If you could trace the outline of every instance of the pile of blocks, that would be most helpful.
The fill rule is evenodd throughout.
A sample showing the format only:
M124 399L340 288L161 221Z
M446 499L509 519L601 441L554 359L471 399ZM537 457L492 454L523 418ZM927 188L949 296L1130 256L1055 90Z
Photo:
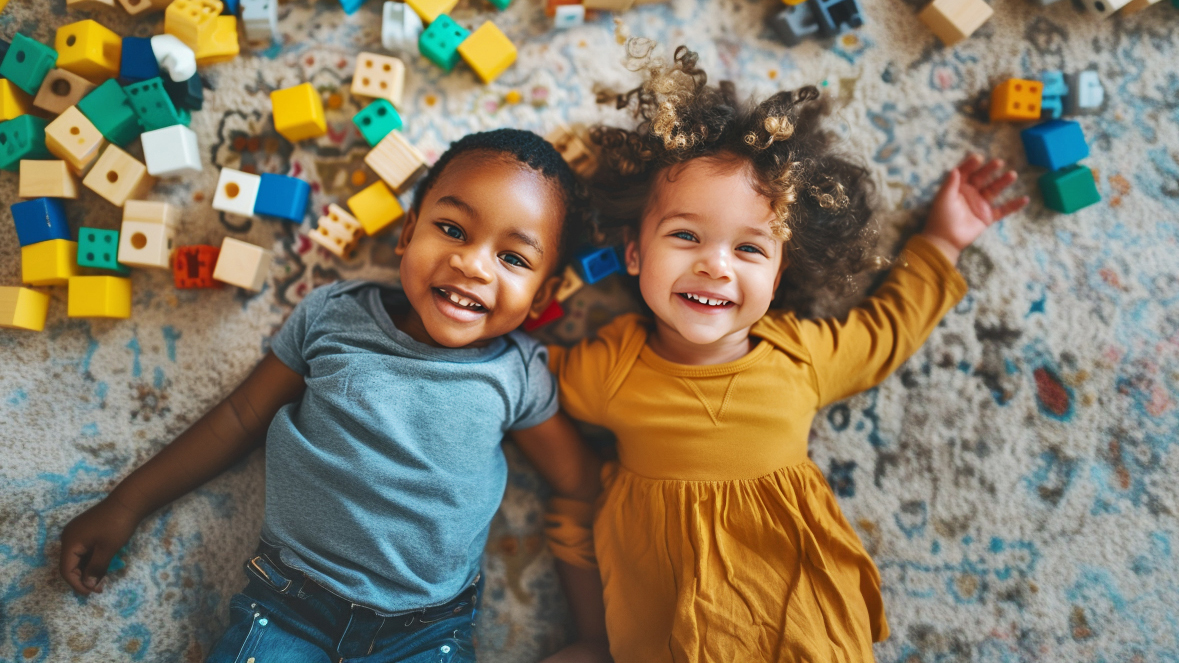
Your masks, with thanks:
M811 37L822 38L831 38L860 27L864 24L863 13L859 0L782 0L786 7L773 15L768 19L769 26L787 46L794 46Z
M485 22L473 32L455 22L448 14L457 4L457 0L409 0L405 3L389 1L383 5L382 32L382 46L388 50L407 56L415 51L447 72L452 71L460 59L466 62L483 83L490 83L515 62L517 54L516 47L493 22ZM493 4L501 10L508 8L508 0L493 0Z

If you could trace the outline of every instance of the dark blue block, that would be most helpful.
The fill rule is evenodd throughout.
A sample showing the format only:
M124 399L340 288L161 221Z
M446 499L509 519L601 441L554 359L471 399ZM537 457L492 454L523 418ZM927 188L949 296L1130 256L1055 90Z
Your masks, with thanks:
M1021 131L1021 136L1029 163L1053 171L1072 165L1089 156L1089 151L1081 126L1076 121L1052 120Z
M601 248L590 247L578 253L575 259L576 263L582 274L584 281L588 284L592 284L614 273L622 271L622 266L615 251L611 247Z
M10 205L18 237L18 241L21 247L56 239L72 240L61 199L52 198L39 198Z
M10 41L4 39L0 39L0 62L2 62L8 51L11 45Z
M303 221L307 207L310 190L310 185L305 181L289 176L264 173L262 175L254 210L258 214L276 217L298 223Z
M863 25L863 12L858 0L810 0L815 5L816 15L823 33L827 36L834 36L846 31L858 28Z
M119 77L124 85L159 77L161 73L151 45L151 40L147 38L131 37L123 37L122 46Z
M177 109L201 110L203 105L203 83L198 72L187 80L179 82L174 82L167 76L162 77L165 90Z
M236 16L237 15L240 3L240 0L223 0L224 6L223 14L232 15Z

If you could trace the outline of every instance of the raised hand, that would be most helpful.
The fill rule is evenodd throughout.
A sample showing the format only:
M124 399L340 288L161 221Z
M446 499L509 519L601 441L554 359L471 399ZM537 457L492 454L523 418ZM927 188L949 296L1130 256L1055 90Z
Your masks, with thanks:
M1005 164L1001 159L984 160L980 155L970 153L965 160L950 172L934 200L923 235L944 251L952 261L956 262L959 253L968 246L991 225L1006 216L1021 209L1028 204L1029 198L1024 196L996 205L995 200L1019 177L1014 170L1003 171Z

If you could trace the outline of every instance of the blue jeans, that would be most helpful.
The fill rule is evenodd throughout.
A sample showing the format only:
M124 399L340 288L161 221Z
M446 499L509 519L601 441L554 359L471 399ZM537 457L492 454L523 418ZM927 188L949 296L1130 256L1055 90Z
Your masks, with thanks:
M230 600L230 625L206 659L207 663L475 663L472 631L476 608L482 583L480 578L447 605L384 618L368 608L353 604L319 585L302 573L283 564L274 550L264 543L245 566L249 582L246 588Z

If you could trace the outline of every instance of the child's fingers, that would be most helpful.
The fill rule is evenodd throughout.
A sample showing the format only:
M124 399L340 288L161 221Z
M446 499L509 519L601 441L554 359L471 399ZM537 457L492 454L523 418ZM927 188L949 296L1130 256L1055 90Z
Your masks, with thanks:
M980 195L989 202L995 198L1005 189L1015 182L1018 177L1017 173L1013 170L1009 170L999 177L995 179L980 190Z
M1029 196L1022 196L1005 203L995 210L992 223L997 221L1025 207L1030 201Z
M968 178L969 183L980 190L987 186L990 181L998 171L1005 166L1003 159L992 159L983 165Z
M59 563L59 571L63 579L77 592L84 595L89 594L90 590L82 584L83 563L88 551L85 545L80 543L75 543L62 550Z
M91 590L101 591L98 587L101 580L106 574L111 559L115 551L111 550L100 544L96 546L85 566L82 577L82 584Z
M964 178L968 178L982 166L984 160L982 156L975 153L971 153L954 169L961 173Z

